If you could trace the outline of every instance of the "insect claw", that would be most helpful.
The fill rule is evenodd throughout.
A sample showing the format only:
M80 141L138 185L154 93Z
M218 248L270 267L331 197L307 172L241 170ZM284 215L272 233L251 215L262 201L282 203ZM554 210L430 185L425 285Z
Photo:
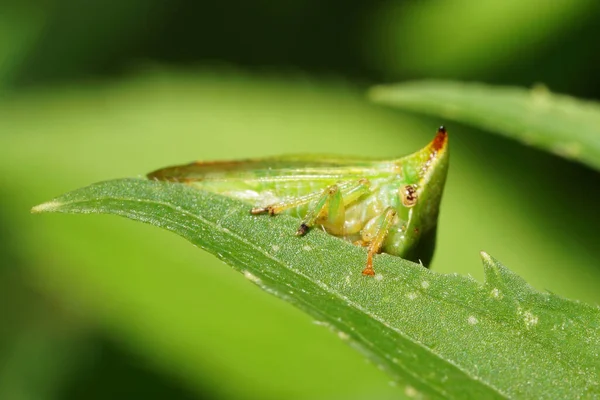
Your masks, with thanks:
M363 275L368 276L375 276L375 273L373 268L371 267L373 266L367 266L362 272Z
M362 272L363 275L368 276L375 276L375 272L373 268L373 252L372 254L370 250L367 256L367 264L365 268Z
M297 236L300 236L305 235L309 228L307 224L302 223L298 229L296 233Z
M278 212L276 206L270 205L272 206L262 207L256 207L251 209L251 214L256 215L261 214L268 213L272 216L276 215Z

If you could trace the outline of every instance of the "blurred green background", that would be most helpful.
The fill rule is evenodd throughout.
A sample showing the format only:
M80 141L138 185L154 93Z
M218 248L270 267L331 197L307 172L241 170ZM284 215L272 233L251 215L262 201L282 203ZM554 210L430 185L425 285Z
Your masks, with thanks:
M589 0L497 0L343 1L289 0L285 1L85 0L0 0L0 371L0 399L106 399L110 398L185 399L347 399L396 398L403 395L385 374L301 312L258 289L215 258L166 231L110 216L29 215L29 208L66 191L100 180L141 175L158 167L195 160L230 159L305 152L394 157L414 151L425 144L444 121L416 116L369 104L363 96L370 84L425 78L443 78L525 86L544 83L552 90L592 99L600 97L600 84L597 24L600 3ZM600 179L597 173L582 166L458 124L446 124L451 134L452 161L442 212L434 270L484 278L478 252L485 249L538 288L595 304L600 303L600 248L598 242Z

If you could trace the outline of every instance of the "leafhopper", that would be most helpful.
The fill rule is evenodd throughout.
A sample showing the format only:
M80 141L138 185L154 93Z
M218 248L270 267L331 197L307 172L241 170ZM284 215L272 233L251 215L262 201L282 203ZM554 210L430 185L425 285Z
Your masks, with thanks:
M204 190L232 197L249 203L249 212L255 215L264 214L272 215L288 214L301 219L296 235L305 235L312 227L319 227L330 234L367 248L366 266L362 273L369 276L374 276L373 255L382 252L429 265L434 252L438 214L448 168L449 156L447 131L440 126L434 139L419 151L398 159L378 160L311 155L277 157L236 161L199 162L160 169L148 174L149 179L186 183Z

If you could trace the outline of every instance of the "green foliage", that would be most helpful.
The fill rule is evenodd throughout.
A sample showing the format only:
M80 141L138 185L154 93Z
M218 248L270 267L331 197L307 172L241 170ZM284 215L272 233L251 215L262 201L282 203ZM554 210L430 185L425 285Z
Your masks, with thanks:
M62 355L76 358L74 365L37 345L23 361L22 371L30 371L23 382L30 382L48 366L69 365L51 376L63 379L56 388L90 374L102 382L107 377L88 363L96 329L113 338L134 365L150 365L164 377L201 394L214 393L219 397L244 398L249 392L263 398L396 398L403 391L388 385L389 378L325 329L303 313L254 287L211 255L162 230L109 217L29 216L28 208L61 192L109 177L140 176L158 167L193 160L234 159L291 153L331 152L371 157L398 157L426 144L442 119L427 120L369 104L352 86L323 81L307 82L294 76L276 79L259 75L201 70L190 73L152 73L122 82L74 88L60 93L33 91L0 103L0 166L1 170L0 225L4 228L1 254L9 257L5 270L20 270L26 283L44 291L38 301L51 304L35 314L9 291L2 291L27 328L36 314L55 321L59 327L47 336L35 330L43 342L70 334L77 338L64 338ZM597 304L600 274L595 262L599 257L592 211L600 199L577 179L594 184L596 175L584 168L477 131L455 127L450 130L451 165L440 217L438 245L431 270L484 278L477 252L483 249L496 256L535 287ZM362 250L347 246L359 261L358 270L365 263ZM572 182L568 199L556 180ZM556 215L569 215L568 229ZM24 360L37 360L33 371ZM10 318L4 326L16 326ZM548 177L548 167L557 172Z
M536 60L537 75L547 73L540 66L539 58L543 57L544 46L559 38L564 31L572 30L583 21L593 19L595 4L592 0L558 0L550 3L543 0L532 0L525 2L514 0L475 2L467 0L447 0L443 2L388 2L383 4L378 16L376 28L376 45L368 49L369 55L378 62L377 66L391 76L396 76L400 73L411 73L420 76L452 77L466 79L491 75L512 61L518 64L523 75L527 75L530 59Z
M484 248L534 287L593 304L600 303L597 235L600 174L586 167L450 121L434 112L425 117L371 104L363 98L364 88L375 83L421 79L475 80L524 88L541 81L554 91L594 100L600 97L597 25L600 3L588 0L474 2L469 0L377 1L322 2L317 0L204 2L147 0L26 0L17 2L3 1L0 16L0 172L0 399L62 400L119 398L168 399L390 399L416 394L416 385L404 391L388 383L390 377L305 313L257 288L214 256L161 229L107 216L31 216L28 208L63 192L108 178L142 176L155 168L195 160L222 160L296 153L333 153L348 156L390 158L407 154L426 144L439 124L449 125L452 159L441 211L437 247L431 271L485 279L478 252ZM585 154L598 146L581 136ZM513 118L494 111L500 126ZM394 271L413 270L394 259ZM359 249L348 247L352 257L365 257ZM470 126L482 126L469 116Z
M469 84L458 82L430 81L402 83L402 84L376 87L371 90L370 97L377 102L473 125L477 127L518 139L526 144L533 145L570 159L581 161L596 169L600 169L600 141L598 137L598 128L600 124L600 104L595 102L587 102L568 96L553 94L543 87L536 87L531 90L514 87L497 87L480 84Z
M388 384L390 378L300 311L255 288L208 253L200 251L174 235L139 224L107 218L52 218L28 215L29 206L74 187L109 176L141 176L155 167L196 159L202 160L268 156L296 151L308 153L317 143L343 154L357 154L361 147L361 136L375 126L372 137L378 141L365 155L383 155L387 139L401 127L408 132L422 130L392 113L364 102L358 90L330 82L306 82L293 76L283 79L231 72L196 71L192 73L152 73L124 82L90 86L57 93L29 92L0 105L0 169L11 172L0 176L2 190L0 216L8 230L2 253L20 259L24 277L54 303L67 304L68 318L82 324L88 335L99 331L115 340L134 365L148 365L173 382L206 396L207 391L219 397L246 398L249 393L265 399L293 399L373 396L381 398L397 397L398 389ZM83 351L83 366L74 367L80 374L65 373L65 382L80 381L85 372L102 382L106 376L88 361L91 355ZM436 125L387 154L400 156L428 143L435 130ZM75 356L81 352L75 345L62 353ZM3 292L19 310L23 308L7 292ZM33 313L16 311L25 319ZM37 354L38 361L47 354Z
M378 278L365 278L359 272L364 261L365 251L317 230L302 238L294 236L297 220L284 216L273 218L249 215L247 205L230 199L177 184L127 179L104 182L71 192L34 208L34 212L97 213L116 214L164 228L180 235L230 264L263 289L301 308L337 332L339 337L365 353L396 379L408 385L406 393L420 393L431 398L497 398L505 397L550 398L570 398L599 395L597 346L600 342L600 309L536 291L488 255L483 253L486 275L485 285L457 275L441 275L399 258L383 255L376 258Z

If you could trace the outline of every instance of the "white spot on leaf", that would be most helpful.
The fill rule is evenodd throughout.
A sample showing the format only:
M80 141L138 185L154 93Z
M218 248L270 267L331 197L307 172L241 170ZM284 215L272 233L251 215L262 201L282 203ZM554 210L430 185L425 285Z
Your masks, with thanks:
M468 318L468 322L470 325L474 325L478 323L479 322L477 318L474 316L469 316Z
M303 245L303 250L307 251L311 251L312 249L309 245L305 245L304 247Z
M417 298L418 296L418 294L414 292L409 292L411 293L406 294L406 296L409 300L413 300Z
M501 298L502 296L500 290L498 288L494 288L490 293L491 297L496 298Z
M523 318L528 329L538 324L538 317L529 311L527 311L523 313Z
M421 282L421 286L424 290L425 289L429 288L430 284L428 281L423 281Z
M343 340L348 340L350 338L348 334L342 331L339 331L338 333L338 337Z
M261 279L257 277L250 272L248 271L244 271L244 276L249 280L258 285L261 285L262 283Z
M277 245L272 245L272 250L276 252L281 248Z
M378 281L382 281L383 279L383 275L379 274L377 274L374 279Z

